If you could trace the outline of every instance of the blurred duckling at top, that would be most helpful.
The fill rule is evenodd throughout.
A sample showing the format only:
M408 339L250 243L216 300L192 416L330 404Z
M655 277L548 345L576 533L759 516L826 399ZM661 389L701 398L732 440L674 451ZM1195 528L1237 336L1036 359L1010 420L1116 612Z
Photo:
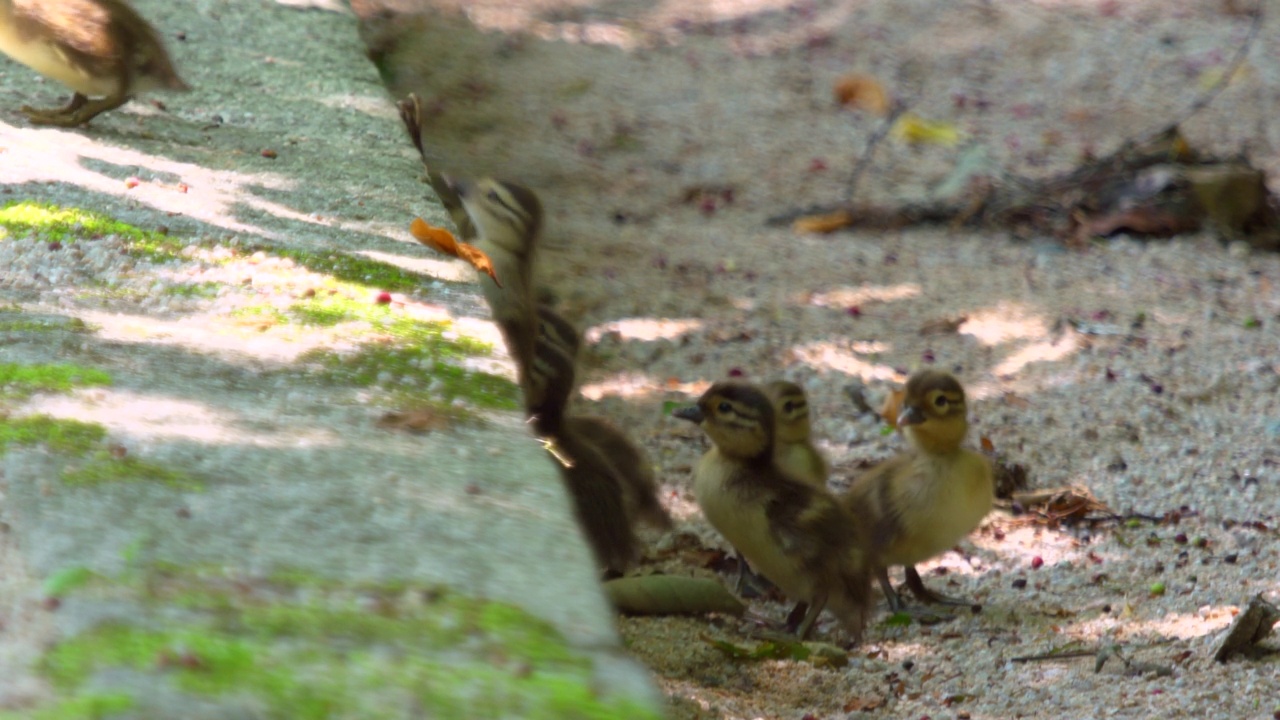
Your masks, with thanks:
M852 515L870 530L872 550L880 567L877 579L893 611L903 609L903 602L888 580L887 566L903 565L908 587L921 601L954 604L970 604L963 600L945 597L927 589L914 565L943 553L975 529L992 508L993 476L990 461L978 452L961 447L968 430L966 396L957 378L945 372L924 369L909 377L897 423L912 447L907 451L876 466L857 478L841 501Z
M809 405L804 389L796 383L780 380L765 384L763 388L773 404L776 421L775 459L783 472L817 487L826 488L829 468L826 458L811 441L811 425Z
M853 636L860 637L869 612L871 567L861 530L832 494L780 471L774 455L775 419L773 404L768 395L754 385L729 381L713 384L693 407L678 410L675 416L700 424L714 445L701 459L694 473L694 495L708 521L759 572L792 599L809 603L808 611L796 632L805 639L823 608L830 609Z
M177 73L162 40L154 28L123 0L0 0L0 50L19 62L73 90L72 98L64 108L42 110L23 105L21 112L34 124L73 127L87 123L99 114L119 107L140 93L158 89L184 91L190 89Z

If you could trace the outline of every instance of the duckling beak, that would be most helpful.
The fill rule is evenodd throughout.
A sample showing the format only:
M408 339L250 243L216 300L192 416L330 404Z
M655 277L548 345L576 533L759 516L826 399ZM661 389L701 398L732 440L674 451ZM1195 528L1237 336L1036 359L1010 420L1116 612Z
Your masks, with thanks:
M445 175L442 178L446 186L450 189L460 198L466 197L471 185L467 180L459 178L455 178Z
M673 416L682 419L687 420L696 424L700 424L703 420L704 416L701 410L697 405L675 409L672 413Z
M918 407L908 405L903 408L897 419L896 423L898 427L902 427L919 424L924 422L926 418L923 412Z

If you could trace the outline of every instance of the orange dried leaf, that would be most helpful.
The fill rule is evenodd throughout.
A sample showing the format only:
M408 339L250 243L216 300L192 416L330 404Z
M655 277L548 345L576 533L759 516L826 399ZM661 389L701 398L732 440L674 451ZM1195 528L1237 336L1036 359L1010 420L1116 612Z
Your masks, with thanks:
M455 257L459 257L457 240L451 232L444 228L432 226L420 218L414 218L410 226L410 232L417 241L439 252Z
M871 76L862 74L853 73L842 76L835 84L833 88L835 99L840 105L854 109L860 109L881 116L886 115L890 108L889 93L881 83Z
M880 411L880 415L885 422L896 429L897 427L897 418L901 414L906 392L905 387L891 391L888 395Z
M792 227L795 232L818 233L829 233L851 225L854 220L852 213L846 210L839 210L834 212L820 215L812 215L799 218L794 221Z
M980 442L982 450L987 453L995 453L995 447L990 438L984 435L980 437Z
M502 283L496 273L492 260L481 249L466 243L457 243L456 249L458 257L466 261L479 271L488 274L499 288L503 287Z

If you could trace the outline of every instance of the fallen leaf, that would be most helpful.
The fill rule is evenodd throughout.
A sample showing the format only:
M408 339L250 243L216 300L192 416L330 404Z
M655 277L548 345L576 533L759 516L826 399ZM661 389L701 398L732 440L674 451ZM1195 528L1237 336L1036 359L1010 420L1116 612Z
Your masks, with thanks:
M800 217L793 222L792 229L797 232L824 234L833 232L852 224L854 220L853 216L848 210L838 210L830 213Z
M457 240L448 229L432 226L420 218L414 218L410 226L410 232L417 241L437 251L458 258Z
M880 416L884 419L887 424L893 428L897 429L897 418L901 414L906 392L905 387L893 390L887 395L883 404L880 410Z
M925 322L919 329L918 334L924 336L938 334L952 334L957 332L960 326L967 322L968 317L964 315L959 316L939 318Z
M621 578L603 583L604 591L616 608L623 612L638 614L701 614L715 612L739 615L745 611L745 606L720 583L711 579L661 575Z
M504 287L497 275L492 260L481 250L470 244L459 242L448 229L432 226L420 218L414 218L410 226L411 235L422 244L442 253L462 259L470 264L475 269L488 275L499 288Z
M897 139L912 144L934 144L948 146L956 145L960 138L960 132L953 124L939 121L930 121L910 113L906 113L894 125L891 133Z
M843 76L836 82L833 88L835 99L841 106L863 110L882 117L887 114L890 108L889 93L882 84L870 75L852 73Z
M473 266L476 270L486 273L495 283L501 289L503 286L495 271L492 261L485 253L474 246L466 243L458 243L457 248L459 257Z
M843 712L870 712L878 709L883 706L885 702L884 698L873 696L867 697L856 697L846 702L842 708Z
M438 410L430 408L423 408L402 412L391 411L384 414L375 424L379 429L403 430L416 433L428 433L433 431L447 429L453 423L453 419Z

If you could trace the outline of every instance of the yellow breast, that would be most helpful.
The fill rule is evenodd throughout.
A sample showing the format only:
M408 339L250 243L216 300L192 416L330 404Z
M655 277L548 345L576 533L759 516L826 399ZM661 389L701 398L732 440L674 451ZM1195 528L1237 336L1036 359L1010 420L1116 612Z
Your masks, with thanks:
M945 552L972 531L991 510L993 492L992 476L989 460L973 451L963 450L953 455L940 458L921 455L913 462L912 472L895 479L892 503L898 511L902 527L899 535L889 545L883 557L887 565L913 565Z
M752 568L778 586L792 600L808 600L812 595L812 583L794 562L781 551L769 527L764 503L748 501L732 481L735 472L740 472L739 467L725 460L715 448L703 456L695 473L694 486L695 497L708 521L750 564Z
M101 77L93 76L63 52L57 44L38 36L24 37L19 34L15 25L10 18L0 18L0 50L14 59L41 74L87 96L109 96L119 92L121 78L113 76Z

